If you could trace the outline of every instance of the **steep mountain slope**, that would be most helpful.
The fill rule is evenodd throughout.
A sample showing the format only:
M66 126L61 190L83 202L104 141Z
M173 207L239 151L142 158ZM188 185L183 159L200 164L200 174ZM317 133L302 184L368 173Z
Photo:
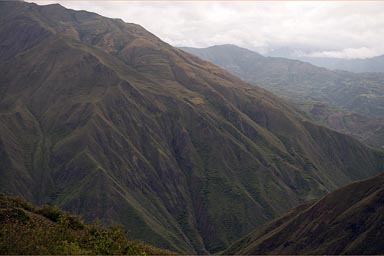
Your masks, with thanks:
M287 214L267 224L236 242L224 253L229 254L281 254L285 255L298 254L303 255L310 254L325 255L346 254L363 255L384 254L384 244L382 240L382 235L384 231L384 174L370 179L354 183L331 193L320 200L300 206L292 210Z
M372 176L383 170L383 153L371 149L348 137L312 124L290 107L263 89L249 85L216 66L168 45L139 26L118 20L105 18L93 13L68 10L58 5L39 6L20 2L0 2L0 35L1 39L0 62L0 187L2 191L20 194L35 203L49 203L81 215L88 221L98 218L104 223L119 222L126 227L130 237L180 252L205 254L222 250L236 239L302 201L317 197L352 181Z
M301 61L272 57L265 57L255 52L232 45L220 45L201 49L193 48L180 48L186 51L196 55L224 68L233 74L238 76L248 82L265 88L293 102L319 122L318 116L313 116L311 112L316 111L318 105L326 105L328 115L322 118L322 123L333 129L353 135L371 145L380 147L384 145L384 137L381 133L384 129L384 74L355 74L347 72L326 70ZM330 120L337 116L341 119L349 119L350 125L336 125ZM352 115L360 117L355 121L348 117ZM364 119L364 123L359 122Z
M94 224L90 226L85 224L77 217L69 214L51 206L37 207L30 204L22 198L0 194L0 254L5 255L38 255L62 255L66 254L71 255L108 255L112 254L137 255L170 255L172 252L160 249L135 241L128 241L120 227L116 227L104 228Z
M323 103L312 103L308 109L308 113L312 120L316 121L317 123L326 125L328 127L343 133L351 135L368 144L369 145L377 147L383 147L384 143L384 118L375 118L369 117L359 114L352 112L345 111L335 108Z

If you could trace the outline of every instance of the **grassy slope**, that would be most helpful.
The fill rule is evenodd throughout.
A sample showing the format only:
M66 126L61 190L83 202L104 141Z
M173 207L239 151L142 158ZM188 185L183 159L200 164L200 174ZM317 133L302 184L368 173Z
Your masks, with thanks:
M383 162L382 153L371 149L350 138L314 125L277 98L262 89L248 85L216 66L169 46L139 26L101 17L91 13L70 11L58 5L39 7L33 4L1 2L0 32L6 39L3 43L6 47L0 49L1 86L0 111L0 190L20 194L36 203L51 203L81 215L88 221L98 218L103 222L118 222L124 224L130 237L180 252L197 253L215 252L223 249L236 239L302 201L314 198L349 182L374 175L381 171Z
M287 214L265 225L236 242L224 253L229 254L315 254L319 255L326 254L384 254L384 246L381 235L384 231L383 220L384 176L382 175L370 179L354 183L333 192L317 201L300 206L292 210Z
M172 252L154 247L137 241L129 241L120 227L118 226L107 228L102 227L97 224L87 225L77 217L69 214L51 206L36 207L19 197L0 195L0 253L5 255L10 254L16 254L23 255L27 254L60 255L68 254L95 255L125 254L134 255L170 255Z

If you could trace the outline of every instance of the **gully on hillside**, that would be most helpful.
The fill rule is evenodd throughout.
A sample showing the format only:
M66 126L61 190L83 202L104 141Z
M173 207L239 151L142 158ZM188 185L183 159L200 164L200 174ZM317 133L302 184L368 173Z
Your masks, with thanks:
M137 239L182 253L201 254L220 251L248 232L306 200L316 198L336 188L356 180L370 177L382 171L383 153L366 146L351 138L312 123L278 98L263 89L248 84L220 68L165 43L138 25L103 17L93 13L69 10L59 5L40 6L26 2L0 1L0 38L4 38L0 52L0 177L1 191L22 195L34 203L49 203L81 215L87 221L98 219L103 223L120 222L127 231L130 239Z

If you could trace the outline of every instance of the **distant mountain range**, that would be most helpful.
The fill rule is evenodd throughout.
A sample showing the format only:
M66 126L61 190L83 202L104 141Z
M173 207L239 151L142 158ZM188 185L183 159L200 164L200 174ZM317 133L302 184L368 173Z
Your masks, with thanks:
M267 224L234 243L224 254L249 255L265 254L282 255L346 255L384 255L384 244L381 239L384 231L384 174L364 181L357 182L331 193L320 200L302 205L290 211L285 215Z
M310 50L309 49L303 50L286 47L282 47L273 50L267 53L268 56L275 57L279 57L291 59L298 60L310 63L317 66L322 67L333 70L340 70L359 73L370 72L375 72L384 73L384 55L369 58L357 59L336 58L330 57L318 57L310 56L314 52L319 51L314 49Z
M384 145L384 73L373 73L357 74L348 72L327 70L302 61L273 57L265 57L255 52L232 45L222 45L205 48L180 48L184 50L212 62L248 82L262 87L294 103L316 121L336 130L353 135L365 142L379 147Z
M57 4L44 6L19 1L0 1L0 191L20 195L36 204L50 204L79 215L87 222L97 219L103 224L118 222L123 225L130 239L145 241L159 247L186 254L207 254L222 251L236 240L295 206L320 197L331 191L357 180L368 178L383 172L384 154L382 150L371 148L351 137L315 124L289 104L264 89L247 83L219 67L167 44L138 25L104 17L90 12L69 10ZM343 83L348 99L339 91L326 91L344 76L324 70L318 75L318 68L297 61L297 67L311 71L310 75L282 72L292 68L284 61L275 71L282 76L270 77L272 67L262 63L261 67L266 66L264 79L293 88L300 77L309 83L315 75L324 89L324 96L336 102L344 97L340 104L347 107L361 101L357 107L360 112L379 116L382 110L370 101L381 101L378 93L382 90L378 84L350 76ZM302 98L306 97L313 86L302 82ZM291 82L287 84L280 79L286 79Z
M360 73L367 72L377 72L384 73L384 55L375 57L363 59L348 59L332 58L310 57L300 57L299 60L305 61L317 66L322 67L329 69L336 70L341 70Z

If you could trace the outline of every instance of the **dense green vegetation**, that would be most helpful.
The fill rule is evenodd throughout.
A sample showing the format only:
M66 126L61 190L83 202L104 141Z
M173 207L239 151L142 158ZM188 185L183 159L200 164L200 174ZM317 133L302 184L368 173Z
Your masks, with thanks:
M312 123L289 105L265 90L248 84L218 67L166 44L140 26L82 11L69 10L59 5L40 6L26 2L0 1L0 38L4 38L0 49L0 191L21 195L35 204L50 204L77 214L89 222L99 219L102 224L121 223L130 239L136 239L173 251L192 254L204 254L221 251L243 235L304 201L320 197L328 192L353 181L373 176L383 171L383 152L370 148L351 138Z
M265 57L255 52L232 45L221 45L200 49L186 47L182 49L214 63L250 83L264 88L292 102L299 108L307 113L313 120L328 127L344 133L350 134L370 145L378 147L384 146L384 107L384 73L377 73L357 74L341 71L333 71L314 66L308 63L300 61L273 57Z
M24 255L28 254L39 255L65 255L69 254L76 255L108 255L112 254L145 255L168 255L172 254L170 251L159 249L141 242L128 241L121 227L117 225L107 228L101 227L99 224L87 225L77 217L62 211L55 207L51 206L36 207L19 197L0 195L0 254L4 255L13 254Z
M319 255L337 255L341 254L360 255L375 255L384 253L384 244L382 238L384 230L384 174L370 179L354 183L330 193L322 199L299 206L278 219L272 221L234 243L224 254L274 254L291 255L295 254L304 255L312 254Z

